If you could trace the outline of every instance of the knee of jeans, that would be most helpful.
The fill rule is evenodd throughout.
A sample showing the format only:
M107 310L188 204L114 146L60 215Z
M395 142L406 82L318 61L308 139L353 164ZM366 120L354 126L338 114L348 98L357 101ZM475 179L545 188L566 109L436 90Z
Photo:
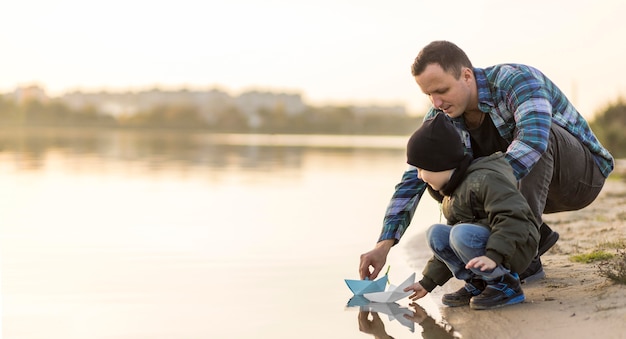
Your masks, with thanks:
M438 250L442 248L448 246L448 232L442 232L444 231L443 227L450 227L444 225L438 224L434 224L427 229L426 233L426 237L428 245L432 250ZM442 238L446 240L442 242Z
M456 248L465 247L471 247L469 243L471 241L472 237L467 227L463 224L459 224L452 228L450 232L450 236L449 237L451 245Z
M434 232L436 232L436 226L439 226L435 224L433 225L431 225L426 231L426 237L427 239L431 239Z

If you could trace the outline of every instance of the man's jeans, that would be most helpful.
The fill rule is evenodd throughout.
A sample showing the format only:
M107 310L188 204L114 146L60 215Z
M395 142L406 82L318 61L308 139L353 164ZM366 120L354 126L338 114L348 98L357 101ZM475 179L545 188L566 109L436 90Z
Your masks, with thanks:
M577 139L563 128L553 123L550 133L548 148L527 176L519 180L519 189L528 202L533 212L540 224L542 223L542 214L578 210L583 208L593 202L603 187L605 180L590 151Z
M491 233L487 227L473 224L462 223L454 226L439 224L432 225L427 231L426 235L428 244L436 258L445 263L456 278L462 280L466 281L477 276L481 277L485 280L492 280L510 272L500 264L493 270L484 272L479 269L466 269L465 266L467 262L473 258L484 255L487 241Z

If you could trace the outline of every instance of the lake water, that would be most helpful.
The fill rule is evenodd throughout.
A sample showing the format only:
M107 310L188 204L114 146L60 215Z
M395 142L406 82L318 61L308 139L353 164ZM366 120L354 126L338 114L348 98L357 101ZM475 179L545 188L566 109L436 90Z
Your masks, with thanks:
M0 223L2 319L2 338L95 338L361 338L374 337L358 325L359 307L345 306L352 295L343 279L358 279L359 255L375 246L387 203L405 168L404 137L363 137L228 135L198 135L89 131L40 131L35 132L7 131L0 133ZM408 246L427 226L440 219L433 199L424 199L403 241L393 249L389 258L391 283L398 284L416 270L419 280L421 268L409 266L414 252L425 250ZM379 312L385 331L396 339L420 337L424 329L417 323L412 327ZM442 322L437 303L429 296L418 302L433 320ZM398 302L400 309L410 308L407 299Z

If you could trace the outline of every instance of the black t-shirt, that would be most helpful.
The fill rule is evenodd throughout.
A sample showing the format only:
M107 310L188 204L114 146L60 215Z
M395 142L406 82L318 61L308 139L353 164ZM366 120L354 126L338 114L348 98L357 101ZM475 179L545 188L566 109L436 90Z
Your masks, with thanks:
M498 151L505 152L510 144L505 139L501 137L491 119L489 114L485 113L485 117L483 123L477 128L468 130L470 137L474 158L477 158L490 155Z

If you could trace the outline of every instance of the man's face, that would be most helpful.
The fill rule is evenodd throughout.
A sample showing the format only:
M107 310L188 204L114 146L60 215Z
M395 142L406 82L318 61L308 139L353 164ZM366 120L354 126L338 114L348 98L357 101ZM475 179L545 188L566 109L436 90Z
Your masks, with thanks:
M473 72L468 68L463 68L461 75L458 79L451 74L444 71L440 65L434 63L428 65L420 75L415 76L416 81L423 93L428 95L434 107L441 110L449 116L453 118L461 116L466 110L469 104L471 97L471 85L474 81Z

